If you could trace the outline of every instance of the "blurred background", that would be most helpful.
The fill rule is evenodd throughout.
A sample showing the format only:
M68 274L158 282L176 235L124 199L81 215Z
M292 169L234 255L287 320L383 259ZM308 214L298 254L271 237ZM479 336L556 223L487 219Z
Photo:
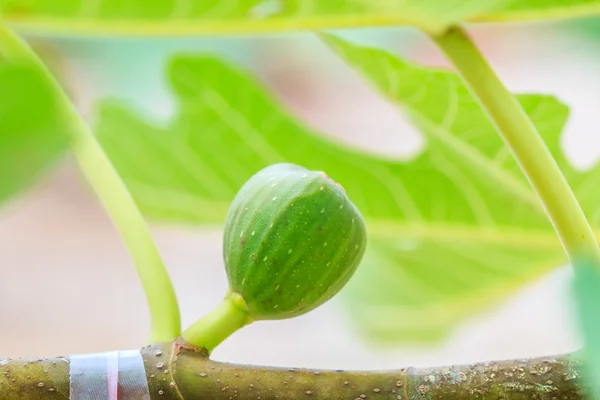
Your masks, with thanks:
M0 251L2 257L0 288L0 355L52 355L134 348L146 343L149 321L144 296L131 262L117 234L69 156L44 181L0 210ZM97 99L116 98L128 101L154 119L167 119L173 111L173 100L166 84L164 66L169 55L179 51L217 54L248 67L282 100L290 112L333 139L391 157L404 156L419 149L421 140L394 107L384 101L311 34L191 39L115 39L44 37L29 37L58 70L81 111L91 119ZM408 365L421 366L534 356L573 351L581 344L573 323L568 288L571 270L565 265L519 291L484 314L473 317L457 327L440 343L407 343L383 346L352 331L352 312L338 297L308 315L285 321L255 323L237 333L214 351L213 358L225 361L283 366L366 369L395 368ZM537 92L555 94L572 108L563 143L570 159L579 169L591 166L600 156L599 114L600 105L600 19L557 24L479 26L470 31L508 87L515 92ZM152 224L152 230L171 273L186 326L219 303L228 285L221 256L221 230ZM380 46L427 65L446 65L438 52L426 38L414 30L389 28L339 32L345 37L364 44Z

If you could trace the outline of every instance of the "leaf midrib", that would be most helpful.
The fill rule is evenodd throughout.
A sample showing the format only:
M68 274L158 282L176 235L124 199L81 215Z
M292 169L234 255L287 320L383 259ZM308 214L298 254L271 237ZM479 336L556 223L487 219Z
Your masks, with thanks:
M554 7L551 9L544 9L535 11L527 10L514 10L491 12L484 12L471 18L470 21L483 23L488 22L530 21L541 20L551 20L574 19L588 17L592 17L600 15L600 3L595 4L583 4L575 6Z
M434 25L419 18L420 13L409 14L410 9L397 14L390 13L348 14L342 16L305 18L295 24L293 17L268 20L233 19L225 21L179 20L171 20L162 22L110 21L92 22L69 18L51 18L43 17L25 18L16 14L6 13L0 16L14 28L21 31L72 35L75 31L77 36L98 35L111 37L125 35L130 37L149 36L169 37L195 35L231 35L257 33L272 33L309 30L373 27L412 26L434 33L442 32L447 26ZM483 12L468 18L465 22L477 23L522 21L567 20L600 15L600 4L584 4L576 6L554 7L549 10L526 10Z
M424 225L419 223L401 222L369 218L367 217L366 222L370 236L377 239L409 239L420 240L424 239L447 240L466 243L511 244L517 247L529 247L533 245L540 247L557 248L560 244L555 234L550 230L536 230L505 227L485 227L462 224L442 223L428 223ZM171 193L171 204L185 204L178 208L182 210L199 209L205 210L212 209L227 210L229 206L228 202L215 201L209 200L199 195L166 188L157 189L145 183L126 178L127 185L139 193L148 190L155 191L159 190L163 193ZM199 217L214 214L209 212L205 211L197 213Z
M28 19L6 13L2 18L10 24L14 29L30 32L51 32L57 34L71 34L75 31L77 35L128 36L132 37L143 36L163 36L161 37L196 35L206 36L215 34L224 35L232 35L258 33L271 33L364 27L414 26L430 32L442 31L441 27L437 29L424 23L416 24L417 17L407 17L407 14L398 15L386 13L366 15L362 14L350 14L333 18L317 17L302 19L301 23L294 23L294 18L287 18L264 20L233 19L224 21L204 20L172 20L155 23L128 21L104 21L92 22L66 18L53 18L37 17Z
M560 245L557 236L550 230L542 230L522 229L506 227L486 227L463 224L441 223L430 223L426 224L377 219L367 217L366 222L369 233L372 237L379 239L434 239L438 240L447 239L458 242L475 243L512 244L516 246L528 247L533 245L541 247L555 248ZM145 183L130 179L126 179L128 185L137 192L164 190L173 195L171 198L184 205L178 208L183 210L196 209L212 209L227 210L229 206L228 202L215 201L209 200L199 195L166 188L156 189ZM198 212L199 217L210 213L208 212Z

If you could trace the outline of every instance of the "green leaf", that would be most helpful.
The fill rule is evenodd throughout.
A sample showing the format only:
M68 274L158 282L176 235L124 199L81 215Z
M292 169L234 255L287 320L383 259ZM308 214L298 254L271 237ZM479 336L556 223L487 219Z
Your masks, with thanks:
M449 167L469 177L471 188L480 187L480 198L492 208L508 206L500 203L495 204L485 201L492 189L483 187L487 181L497 187L493 190L511 193L514 198L533 205L533 192L527 189L527 184L516 163L490 125L478 104L456 73L441 69L424 68L408 63L385 51L355 46L333 36L322 35L326 42L388 99L397 105L424 133L431 146L444 146ZM565 260L558 246L545 250L537 245L535 229L538 225L534 220L545 215L539 206L530 210L532 219L515 213L515 218L502 221L522 229L517 246L509 249L504 246L474 245L468 241L462 241L462 248L451 233L447 239L454 243L450 246L440 241L428 247L428 252L437 256L441 263L446 260L444 269L449 276L457 273L457 265L463 267L462 279L470 279L476 282L471 298L463 297L463 301L475 304L495 295L479 285L481 281L473 271L484 272L485 268L475 266L482 263L489 270L496 268L500 274L507 275L516 268L531 272L542 271ZM569 163L560 147L560 134L567 115L567 108L551 97L537 96L518 96L519 101L532 119L574 190L583 208L596 230L600 224L600 206L594 191L600 183L600 164L585 173L578 172ZM372 329L380 321L399 318L402 322L415 316L415 307L406 308L403 294L391 288L368 294L363 288L357 287L354 298L364 305L364 319L371 321L367 325ZM391 269L397 273L396 280L406 275L402 269L393 269L392 264L421 264L424 271L414 280L426 282L429 289L437 287L427 275L436 270L413 251L389 253L368 269L359 270L361 282L383 281L394 282L393 276L382 279L383 274ZM467 308L452 300L443 304L435 323L451 322L454 310L452 303L459 306L457 313ZM441 249L433 250L441 245L460 256L472 260L474 264L446 261L452 258ZM384 322L378 331L382 336L393 338L395 332L389 323ZM521 282L516 278L503 280L507 284ZM482 228L489 224L482 220L477 224ZM475 167L481 174L468 172Z
M586 363L587 367L583 372L585 379L591 383L594 396L596 399L600 394L600 383L599 379L600 375L600 315L598 312L598 304L600 304L600 272L596 266L585 263L578 263L576 262L574 266L576 273L571 286L572 292L576 307L576 313L580 329L584 339L584 348L580 353Z
M490 11L478 15L472 20L479 21L529 21L553 19L564 19L586 17L600 15L600 1L596 0L513 0L505 3L500 3Z
M0 16L17 28L29 31L37 31L73 35L81 34L174 36L203 35L225 33L251 33L375 26L394 26L405 25L414 26L433 33L441 32L451 25L468 21L499 21L553 19L563 19L594 15L600 15L600 0L406 0L402 1L378 0L162 0L155 1L139 0L71 0L67 1L45 0L0 0Z
M62 129L64 125L56 104L55 94L43 76L32 68L18 65L0 64L0 204L30 185L61 155L68 145L68 138Z
M414 25L430 31L441 31L450 25L467 19L509 0L446 0L441 2L432 0L408 0L399 2L384 0L337 0L327 1L305 0L174 0L149 2L145 0L101 0L97 1L75 0L61 2L53 0L0 0L0 12L4 18L19 28L66 34L89 34L180 35L226 33L232 32L281 31L304 29L392 25Z
M451 72L412 65L384 52L359 48L331 38L331 42L352 62L362 67L422 130L428 141L425 151L409 161L392 161L347 148L326 139L289 117L261 85L246 72L209 57L177 57L169 67L170 80L178 102L178 113L166 124L159 127L116 102L103 103L96 133L145 214L156 219L204 223L222 223L228 204L238 189L253 173L269 164L288 161L326 172L342 185L367 219L370 237L367 260L345 291L359 324L366 332L388 339L437 337L461 319L480 310L565 261L561 247L535 197L485 115L456 76ZM553 149L560 155L558 140L568 109L551 96L525 95L518 98Z

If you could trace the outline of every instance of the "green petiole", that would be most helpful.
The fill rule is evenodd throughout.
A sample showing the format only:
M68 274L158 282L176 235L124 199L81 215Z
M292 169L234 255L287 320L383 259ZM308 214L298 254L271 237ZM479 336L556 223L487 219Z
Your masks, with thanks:
M64 91L44 64L28 45L28 44L0 22L0 54L8 60L33 66L43 73L56 91L67 124L66 128L71 137L71 147L82 170L96 192L119 232L133 260L145 292L150 311L151 325L150 342L164 342L173 340L180 335L180 317L178 304L171 281L146 224L131 195L92 132Z
M570 187L536 129L513 95L507 90L462 28L454 27L443 34L432 38L455 66L492 120L537 194L557 233L565 250L573 265L592 265L600 270L600 250L592 229Z

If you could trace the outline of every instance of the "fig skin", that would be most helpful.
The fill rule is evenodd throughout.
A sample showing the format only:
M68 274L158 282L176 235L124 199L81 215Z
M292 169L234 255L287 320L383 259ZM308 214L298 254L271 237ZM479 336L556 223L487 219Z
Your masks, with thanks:
M366 227L362 216L341 187L321 171L311 171L297 165L285 163L272 165L259 171L246 182L233 200L226 219L223 246L224 260L231 291L239 293L246 303L249 317L255 320L271 320L289 318L303 314L319 306L337 294L352 276L361 261L366 245Z

